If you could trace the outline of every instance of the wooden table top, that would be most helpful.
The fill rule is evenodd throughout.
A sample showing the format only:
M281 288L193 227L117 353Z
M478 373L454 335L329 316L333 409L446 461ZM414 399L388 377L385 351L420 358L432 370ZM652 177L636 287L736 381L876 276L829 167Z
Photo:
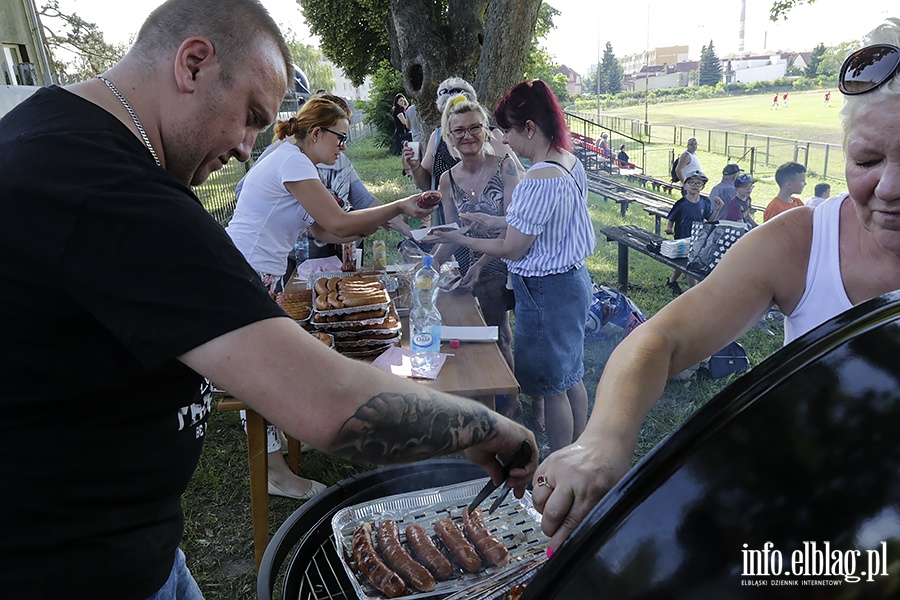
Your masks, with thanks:
M468 397L489 396L501 394L516 394L519 390L518 383L511 369L502 355L496 342L462 342L459 349L450 349L446 340L441 347L441 352L455 355L447 357L437 379L432 381L422 379L417 381L435 389ZM485 323L474 297L467 291L456 290L452 292L439 292L437 304L444 325L457 326L484 326ZM401 319L403 326L403 335L401 345L405 348L409 348L409 320L405 317Z
M433 380L418 379L417 382L437 390L470 398L487 397L503 394L517 394L519 390L518 382L495 342L461 342L460 348L450 349L446 340L441 347L441 352L454 355L446 358L437 379ZM453 326L485 326L484 320L475 299L468 291L457 291L439 293L437 305L442 317L443 324ZM245 408L242 403L231 397L226 397L219 406L219 410L227 411ZM402 347L408 348L410 335L408 317L402 317ZM369 362L373 359L363 359Z

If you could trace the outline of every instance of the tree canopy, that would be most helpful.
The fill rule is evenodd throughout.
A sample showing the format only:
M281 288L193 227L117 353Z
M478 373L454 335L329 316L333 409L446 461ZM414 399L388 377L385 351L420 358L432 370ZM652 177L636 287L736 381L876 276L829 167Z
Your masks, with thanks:
M305 73L309 80L310 91L314 92L319 89L324 89L332 92L336 84L333 68L323 61L324 56L321 50L311 45L301 43L291 38L288 43L294 63Z
M86 21L75 14L64 13L59 9L58 0L48 0L38 11L53 66L53 70L58 73L93 75L104 72L125 55L130 46L126 44L113 45L105 41L103 34L95 23ZM63 56L67 53L71 53L73 59L64 61Z
M773 3L770 9L770 20L774 22L780 19L787 19L788 13L792 8L805 4L811 4L815 2L815 0L773 0Z
M435 123L438 118L434 104L438 83L450 76L459 76L472 83L482 101L490 108L502 94L521 79L538 19L541 0L298 0L313 33L321 38L323 52L358 85L367 74L374 73L382 61L386 60L401 73L405 92L418 100L420 118L425 123Z

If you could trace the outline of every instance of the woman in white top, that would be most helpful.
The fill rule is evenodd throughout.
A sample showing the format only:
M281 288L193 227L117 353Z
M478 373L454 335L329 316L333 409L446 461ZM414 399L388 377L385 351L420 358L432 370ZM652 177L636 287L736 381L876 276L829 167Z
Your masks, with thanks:
M515 295L515 317L514 352L516 376L524 393L544 398L547 436L552 451L571 443L579 436L587 420L587 394L582 381L583 371L584 330L592 295L592 284L584 262L593 251L596 241L587 205L587 182L583 166L571 152L572 144L562 111L553 93L544 82L537 80L517 85L498 102L494 113L498 124L505 130L503 140L517 153L532 160L532 166L514 190L505 220L507 224L505 237L497 239L472 238L453 233L442 233L441 237L479 252L500 257L507 264Z
M296 116L275 125L275 139L285 141L252 168L244 179L234 215L226 230L232 240L271 292L278 292L287 267L289 254L301 230L309 228L317 240L334 243L354 240L369 234L400 214L421 217L433 211L417 207L418 194L389 204L348 212L344 211L319 178L315 164L334 164L345 146L349 130L349 120L344 109L326 98L316 97L305 103ZM306 500L325 489L324 484L295 476L278 454L281 450L280 434L270 425L268 433L269 494Z
M533 498L536 507L543 513L542 528L551 537L550 548L555 551L597 502L629 470L641 423L662 392L667 379L722 348L745 332L774 304L786 315L785 343L855 305L900 287L900 58L900 19L889 19L868 35L866 46L846 59L838 80L845 97L842 112L846 161L845 172L849 192L817 206L789 210L747 233L727 254L706 280L671 302L650 320L637 328L616 348L607 363L597 389L593 413L584 434L574 444L554 454L538 468Z
M417 207L418 194L384 205L346 212L319 179L316 164L334 164L345 147L349 131L349 120L343 108L328 99L317 97L306 102L295 117L276 123L275 140L286 140L251 169L245 177L239 200L227 231L234 243L272 291L285 273L289 254L300 232L308 227L317 240L330 243L350 241L369 235L393 218L402 214L422 218L434 210Z

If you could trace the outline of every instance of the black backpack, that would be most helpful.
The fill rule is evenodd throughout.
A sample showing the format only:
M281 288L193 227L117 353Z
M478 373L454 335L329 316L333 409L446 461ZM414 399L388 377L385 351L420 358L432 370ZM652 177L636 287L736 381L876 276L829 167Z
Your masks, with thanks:
M673 183L681 181L680 180L676 172L676 168L680 160L680 156L672 163L671 172L671 180Z

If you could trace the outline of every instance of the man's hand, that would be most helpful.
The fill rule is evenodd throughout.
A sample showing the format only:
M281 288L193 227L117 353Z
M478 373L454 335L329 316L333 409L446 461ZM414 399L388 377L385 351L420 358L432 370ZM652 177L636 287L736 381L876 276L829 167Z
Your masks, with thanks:
M516 468L511 470L509 484L514 491L516 497L521 498L524 494L526 486L530 483L537 467L538 458L537 447L533 433L529 430L514 422L498 415L500 433L492 439L466 449L464 453L468 459L485 470L495 484L499 485L503 483L503 467L519 449L523 441L528 441L533 449L532 456L525 468L520 469Z

